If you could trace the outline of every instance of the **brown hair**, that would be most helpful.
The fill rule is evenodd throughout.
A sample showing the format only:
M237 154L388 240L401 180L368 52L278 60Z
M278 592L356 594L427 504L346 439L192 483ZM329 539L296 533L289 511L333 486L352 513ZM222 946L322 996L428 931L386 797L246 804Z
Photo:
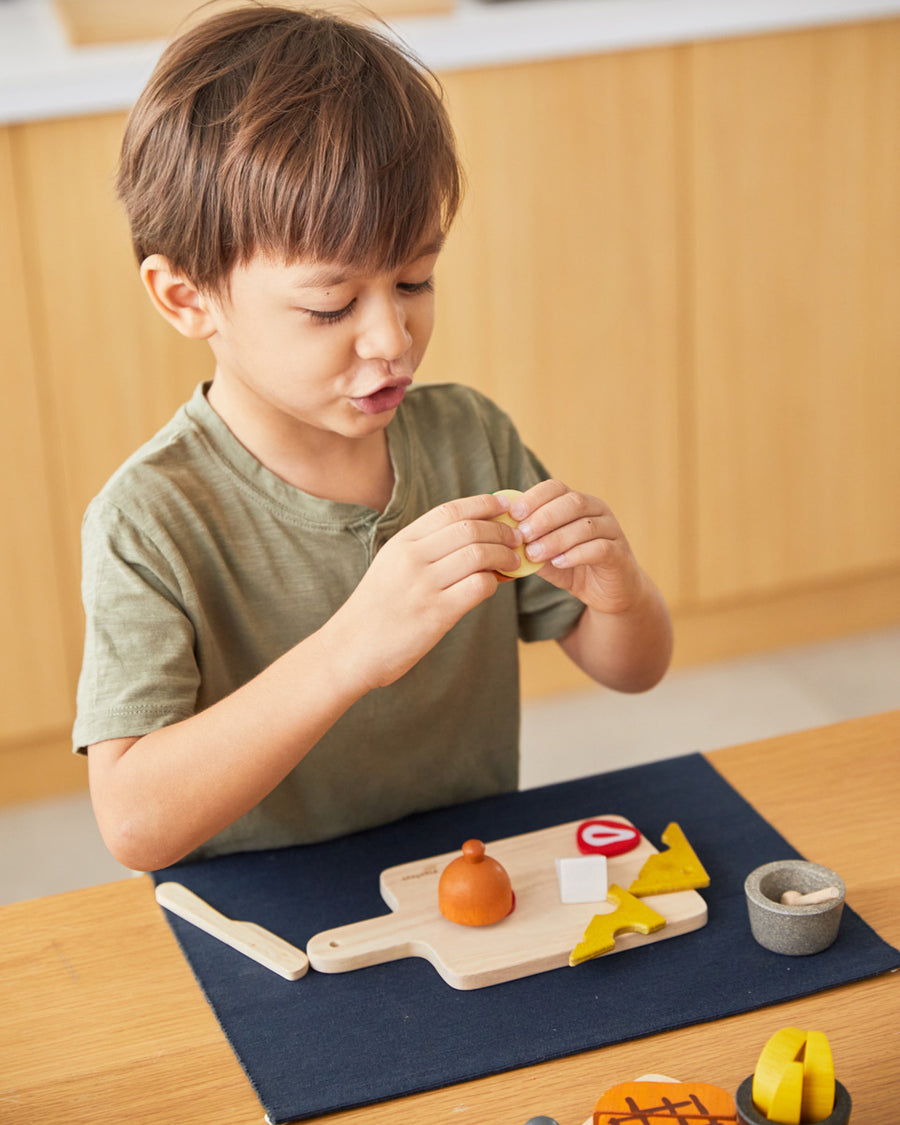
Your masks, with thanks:
M425 240L447 232L461 198L461 177L453 136L435 77L402 48L379 33L329 15L270 5L253 5L210 18L169 44L133 110L125 132L116 185L127 212L138 261L158 252L198 288L211 292L227 291L231 270L259 253L275 260L292 261L305 257L375 271L394 268L414 255Z

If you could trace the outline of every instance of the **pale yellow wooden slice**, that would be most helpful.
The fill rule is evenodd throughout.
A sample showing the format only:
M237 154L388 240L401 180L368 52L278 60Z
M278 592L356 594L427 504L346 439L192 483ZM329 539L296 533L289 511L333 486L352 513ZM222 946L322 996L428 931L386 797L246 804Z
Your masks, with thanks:
M545 562L535 562L528 559L521 545L516 550L521 560L520 566L513 570L497 572L508 578L520 578L537 572L544 566ZM522 494L521 490L511 489L503 489L497 491L494 495L507 497L511 502ZM495 519L512 527L518 527L518 522L507 513L503 513Z

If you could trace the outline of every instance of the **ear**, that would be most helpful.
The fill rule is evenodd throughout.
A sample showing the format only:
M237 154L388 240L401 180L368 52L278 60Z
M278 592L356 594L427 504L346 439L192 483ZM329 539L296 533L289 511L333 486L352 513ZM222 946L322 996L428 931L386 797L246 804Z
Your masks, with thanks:
M140 268L141 278L155 307L165 319L183 335L193 339L207 339L217 331L207 301L193 284L174 271L168 259L160 254L153 254L144 260Z

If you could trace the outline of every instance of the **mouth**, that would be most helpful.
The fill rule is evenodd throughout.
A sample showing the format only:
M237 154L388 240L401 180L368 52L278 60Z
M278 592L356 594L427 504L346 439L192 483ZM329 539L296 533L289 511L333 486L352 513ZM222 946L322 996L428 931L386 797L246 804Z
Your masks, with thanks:
M367 395L352 398L351 400L355 407L363 413L371 415L375 415L396 409L400 404L405 396L406 390L412 381L409 377L384 385Z

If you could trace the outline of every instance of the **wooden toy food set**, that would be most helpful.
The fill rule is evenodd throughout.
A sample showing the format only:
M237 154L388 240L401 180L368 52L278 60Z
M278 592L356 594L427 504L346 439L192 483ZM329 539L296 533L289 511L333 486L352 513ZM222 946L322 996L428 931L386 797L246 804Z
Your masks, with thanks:
M708 877L677 824L670 825L662 836L667 848L661 853L624 817L606 815L596 821L573 822L489 843L485 852L507 874L512 895L486 925L453 921L455 906L444 916L439 905L439 885L446 869L466 857L450 853L389 868L381 873L380 890L392 913L319 933L308 942L306 951L312 968L324 973L338 973L412 956L426 958L448 984L457 989L474 989L577 963L592 957L678 936L702 927L707 919L706 903L694 888L708 885ZM584 843L586 825L605 825L614 852L616 839L631 849L607 856L609 894L600 902L562 902L556 860L579 857L592 846ZM481 862L468 860L473 869Z

